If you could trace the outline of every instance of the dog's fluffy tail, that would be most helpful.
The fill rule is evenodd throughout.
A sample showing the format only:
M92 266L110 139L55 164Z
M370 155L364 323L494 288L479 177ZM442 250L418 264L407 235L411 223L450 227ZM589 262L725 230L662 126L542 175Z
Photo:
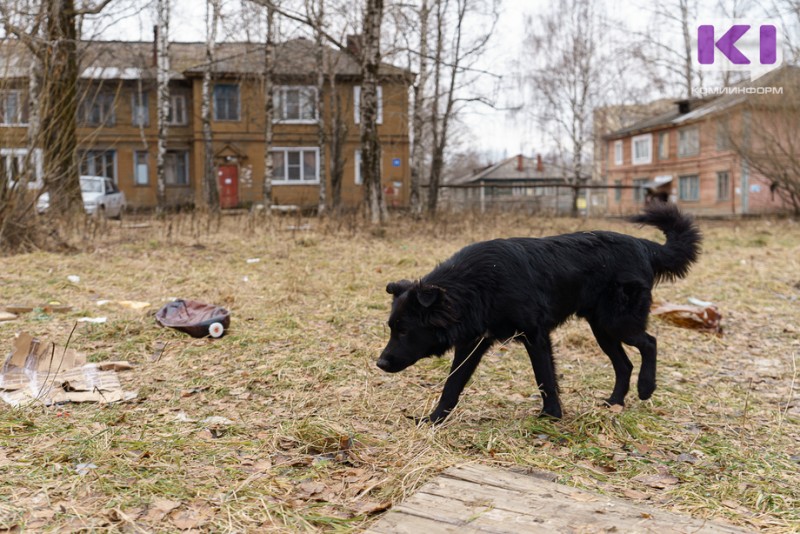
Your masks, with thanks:
M654 226L661 230L666 236L666 243L662 245L651 242L647 242L652 251L651 260L656 276L656 281L667 280L686 277L691 266L699 256L702 237L692 218L682 213L673 203L656 203L647 207L644 212L631 218L632 222Z

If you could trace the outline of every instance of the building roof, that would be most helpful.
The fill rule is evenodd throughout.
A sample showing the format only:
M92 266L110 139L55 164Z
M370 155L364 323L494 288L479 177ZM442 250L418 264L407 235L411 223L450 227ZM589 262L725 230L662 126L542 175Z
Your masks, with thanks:
M748 80L732 86L730 93L702 99L682 100L675 101L676 107L671 110L637 122L628 127L607 134L603 137L609 140L658 129L667 126L672 126L692 122L728 109L744 102L750 95L744 92L749 88L759 88L779 86L783 84L790 85L796 90L800 76L800 68L789 65L785 65L766 74L752 81ZM685 107L686 111L681 111L681 106Z
M79 47L81 58L81 77L89 79L134 79L155 77L154 43L149 41L82 41ZM264 71L264 43L223 42L216 45L214 71L221 75L238 76L257 75ZM277 78L301 78L316 74L315 55L315 43L302 37L275 44L275 73ZM176 79L202 75L206 65L205 54L205 43L195 42L170 42L170 62L171 78ZM9 39L0 45L0 77L13 78L23 78L28 76L31 62L31 52L18 41ZM325 46L326 60L331 61L338 77L360 77L360 66L356 58L346 52ZM382 62L379 74L383 76L409 79L414 75L411 71Z
M532 158L519 154L508 158L488 167L468 175L455 178L449 181L447 185L462 185L483 182L520 181L562 181L561 176L548 176L546 164L542 164L541 170L536 169L540 159Z

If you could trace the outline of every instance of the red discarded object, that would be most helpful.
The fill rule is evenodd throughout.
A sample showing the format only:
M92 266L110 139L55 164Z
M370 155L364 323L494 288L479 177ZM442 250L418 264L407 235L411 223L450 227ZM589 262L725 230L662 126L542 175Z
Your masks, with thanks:
M156 313L156 321L163 326L172 328L186 333L197 338L210 336L209 328L217 322L223 327L223 333L228 330L230 323L230 313L227 309L217 306L196 301L179 299L167 304Z

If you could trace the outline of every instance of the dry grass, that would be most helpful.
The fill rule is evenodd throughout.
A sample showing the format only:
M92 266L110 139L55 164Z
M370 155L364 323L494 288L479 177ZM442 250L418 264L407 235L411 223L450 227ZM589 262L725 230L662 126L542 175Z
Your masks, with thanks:
M91 230L96 239L71 256L35 253L0 259L1 304L39 304L54 300L75 306L73 313L49 315L41 310L0 326L0 340L9 348L14 331L23 329L63 344L77 317L108 315L107 325L79 324L71 345L96 359L128 359L137 369L122 375L124 386L140 390L137 402L103 407L92 405L0 409L0 505L8 505L28 531L93 529L135 532L195 529L215 531L338 531L364 528L389 504L397 502L448 466L471 461L555 472L559 481L673 510L776 532L797 531L800 524L800 401L797 397L800 350L800 231L791 221L701 222L707 241L702 259L687 281L657 287L656 297L680 303L690 296L716 301L724 315L725 337L717 338L654 320L650 330L659 338L659 388L651 401L634 399L621 413L598 406L611 389L613 371L583 322L572 321L553 335L566 415L560 423L536 419L540 404L527 358L516 344L498 348L487 355L449 422L439 429L416 428L406 416L423 416L436 402L450 362L430 359L398 375L383 374L373 364L387 337L388 281L422 275L436 263L469 242L496 236L549 234L601 227L657 238L657 233L616 221L580 221L509 216L456 219L435 224L396 221L380 232L361 231L355 218L326 223L284 217L265 222L243 216L209 220L182 215L138 229L130 220ZM221 340L198 340L157 327L151 314L170 297L194 298L231 308L231 331ZM148 313L96 307L96 299L143 300L153 304ZM224 416L234 424L213 426L197 422L209 416ZM168 343L160 361L151 361L157 341ZM76 464L96 465L79 475ZM82 277L77 285L66 280L72 273Z

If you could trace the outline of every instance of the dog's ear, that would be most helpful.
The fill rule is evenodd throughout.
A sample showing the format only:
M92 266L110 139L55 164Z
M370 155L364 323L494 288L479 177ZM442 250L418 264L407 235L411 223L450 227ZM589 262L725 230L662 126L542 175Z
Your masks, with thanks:
M443 289L437 286L420 284L416 292L418 300L423 307L429 308L439 301L444 291Z
M391 294L397 297L408 290L412 286L412 282L408 280L401 280L396 282L391 282L387 284L386 289L387 293Z

